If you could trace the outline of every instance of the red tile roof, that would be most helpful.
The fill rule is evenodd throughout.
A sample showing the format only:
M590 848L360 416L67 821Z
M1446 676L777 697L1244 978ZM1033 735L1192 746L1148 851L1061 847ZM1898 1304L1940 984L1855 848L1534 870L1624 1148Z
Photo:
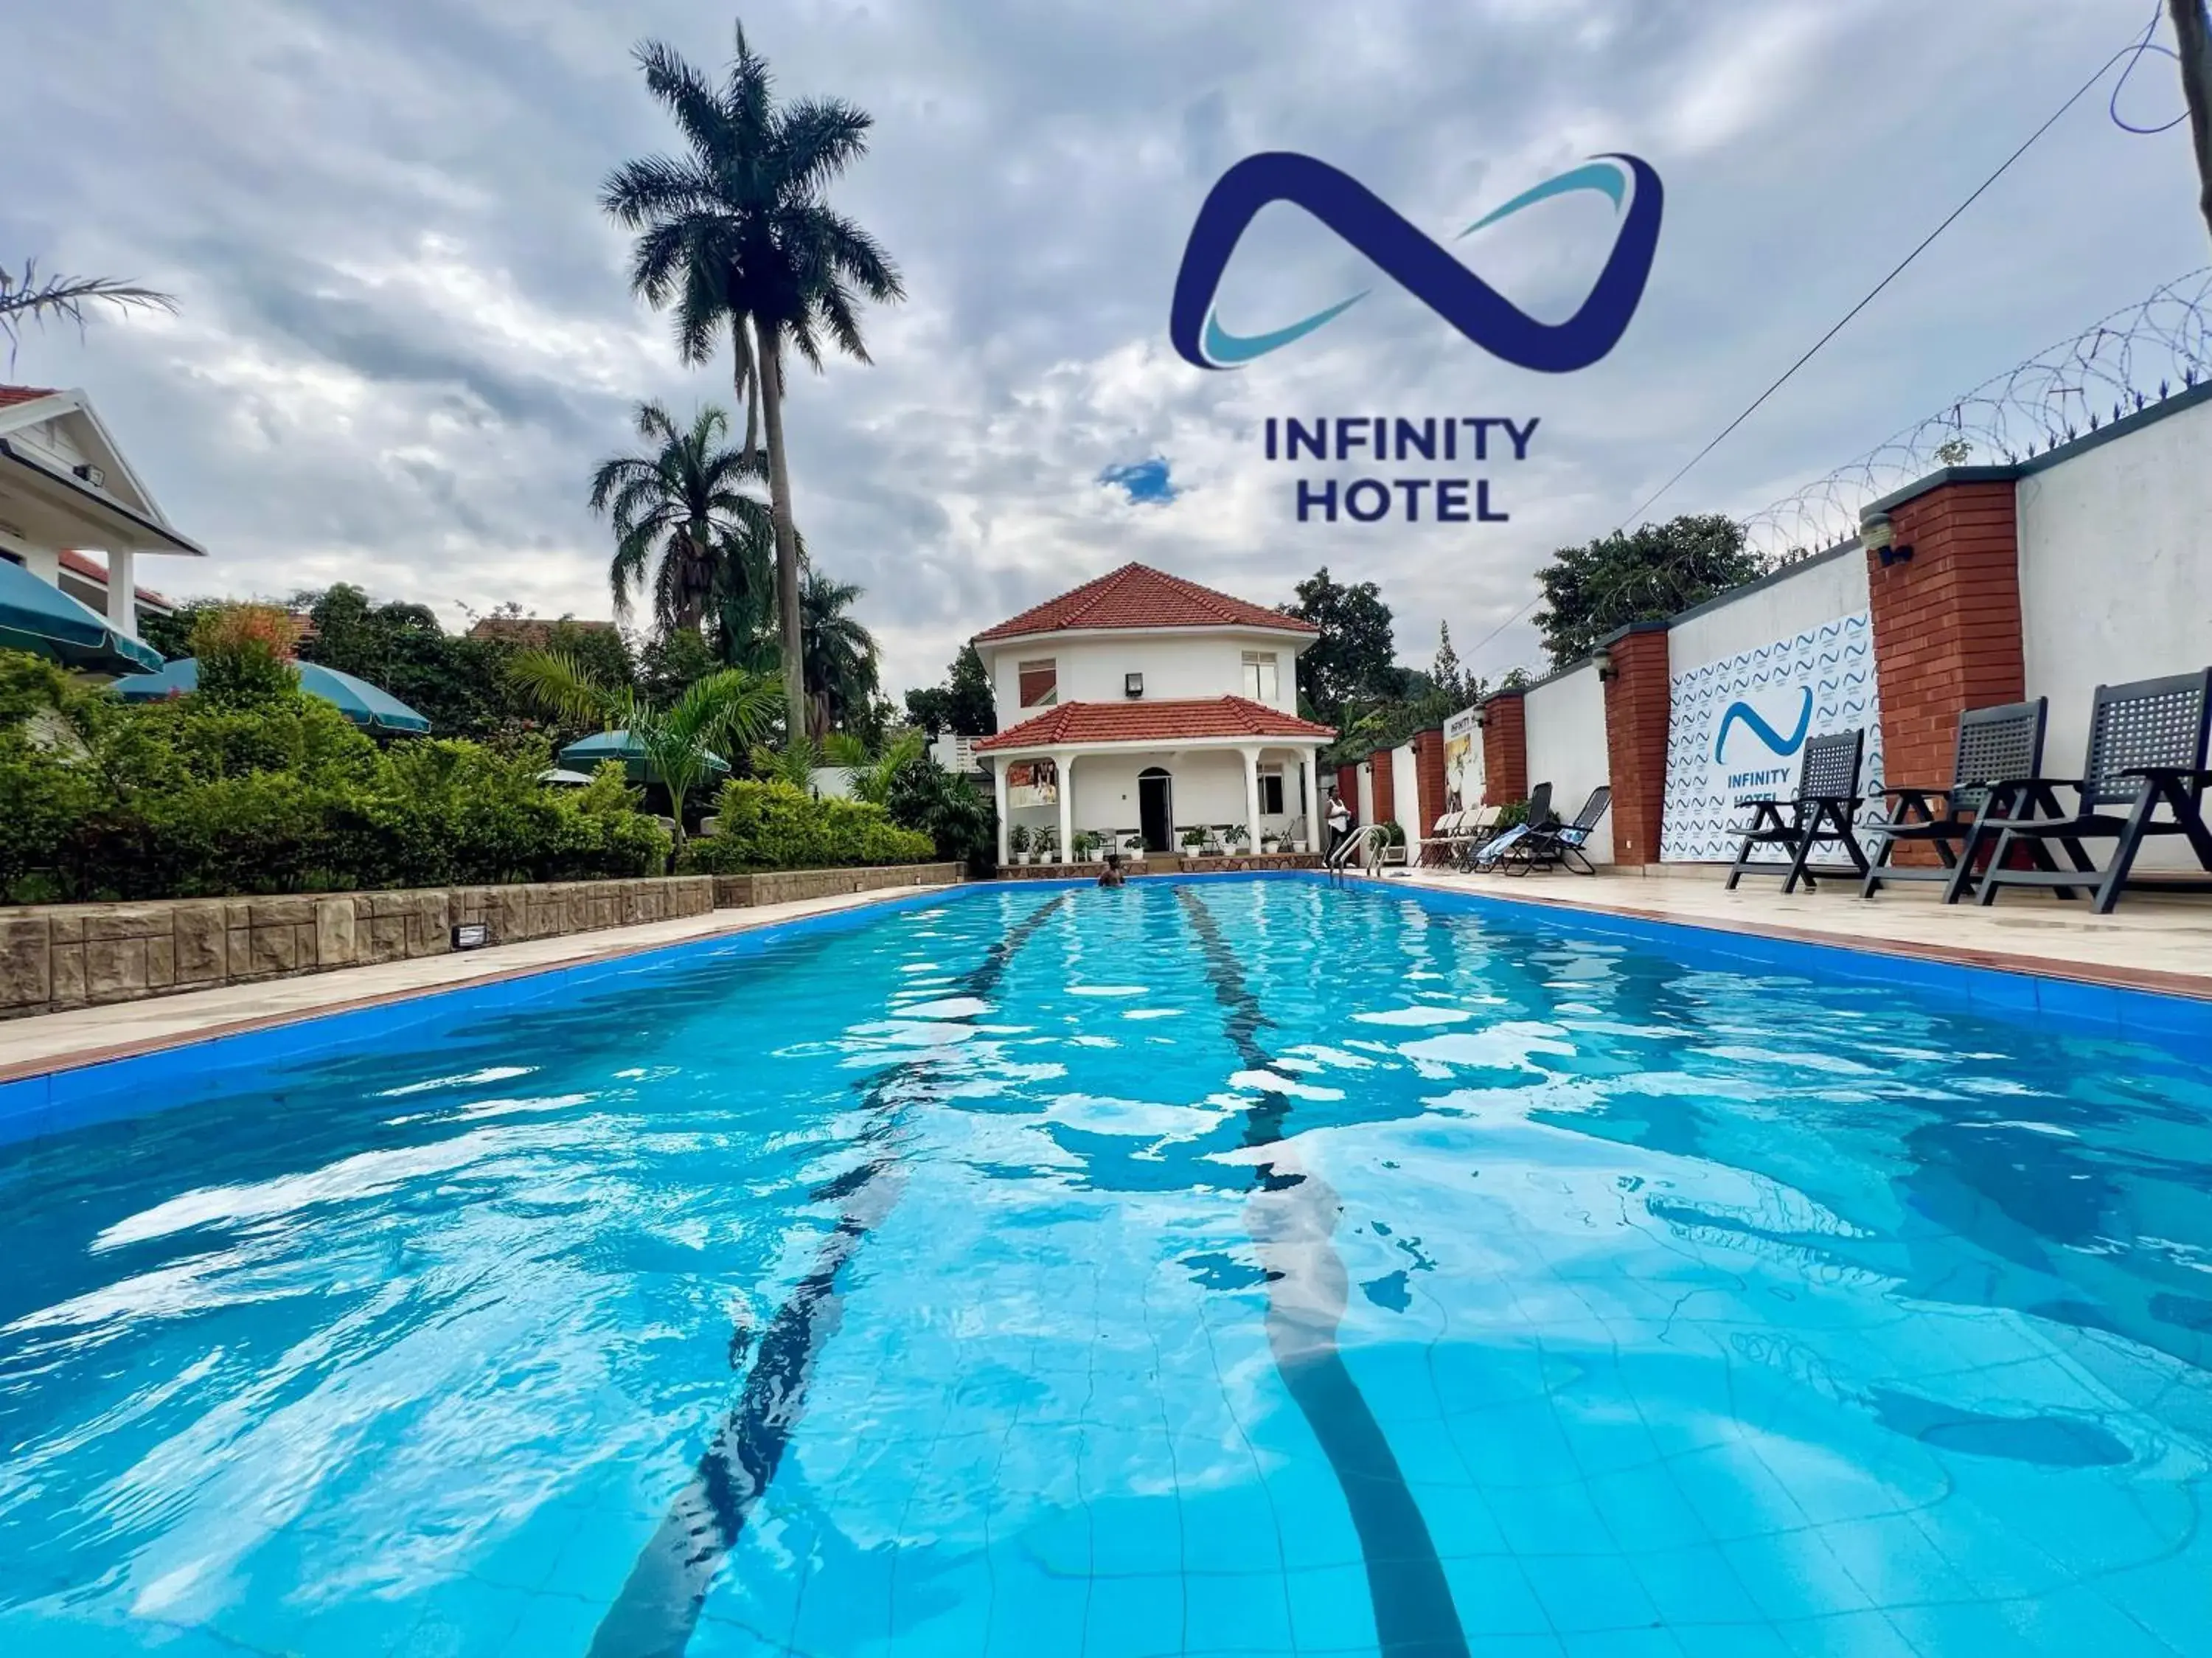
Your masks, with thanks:
M67 549L59 551L58 561L62 568L82 579L105 588L107 584L107 574L105 565L95 562L81 552ZM137 600L151 603L166 610L171 608L171 601L157 593L143 587L134 586L134 595Z
M53 389L5 385L0 385L0 408L33 401L56 394Z
M1069 630L1240 626L1300 633L1318 633L1311 624L1133 562L977 634L977 643Z
M1269 737L1329 739L1334 730L1243 698L1231 696L1209 699L1062 704L973 745L977 753L1018 747L1133 741L1174 741L1207 738Z

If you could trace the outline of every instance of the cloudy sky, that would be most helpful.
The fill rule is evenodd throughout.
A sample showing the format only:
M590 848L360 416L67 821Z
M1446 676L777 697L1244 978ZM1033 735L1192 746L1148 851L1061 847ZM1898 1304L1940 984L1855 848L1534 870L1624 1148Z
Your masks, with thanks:
M1359 5L1155 0L756 0L742 16L789 93L836 93L875 114L874 149L836 195L901 261L910 298L870 320L873 363L795 374L789 426L798 511L818 564L863 585L892 688L933 680L969 633L1133 557L1273 603L1316 566L1382 585L1406 661L1425 663L1444 619L1466 653L1522 607L1551 548L1611 530L2148 20L2149 0L1407 0ZM625 448L632 404L727 399L726 368L686 369L623 281L624 240L594 206L608 168L671 143L628 54L642 36L720 63L732 14L694 0L82 0L9 8L0 75L0 258L149 281L178 296L181 314L27 335L9 379L86 387L170 515L214 557L149 562L147 578L173 593L276 594L341 579L461 616L513 599L537 613L608 614L606 532L584 509L592 464ZM1657 509L1747 512L1863 450L1965 388L2211 258L2183 131L2133 137L2111 123L2103 89L2085 99L1869 312ZM1261 149L1297 149L1343 167L1439 237L1593 152L1636 152L1666 180L1668 216L1647 300L1620 349L1583 374L1548 378L1489 359L1292 208L1267 210L1220 293L1224 320L1255 333L1364 287L1372 297L1311 338L1236 373L1200 372L1168 348L1168 296L1195 208L1225 167ZM1359 414L1540 416L1529 460L1491 471L1505 525L1296 523L1293 469L1261 458L1264 417ZM1460 246L1485 276L1541 315L1571 310L1610 245L1607 207L1563 198ZM2122 112L2151 125L2181 107L2172 61L2146 59ZM1176 498L1140 503L1101 473L1160 456ZM1540 655L1526 622L1506 625L1474 660L1492 674Z

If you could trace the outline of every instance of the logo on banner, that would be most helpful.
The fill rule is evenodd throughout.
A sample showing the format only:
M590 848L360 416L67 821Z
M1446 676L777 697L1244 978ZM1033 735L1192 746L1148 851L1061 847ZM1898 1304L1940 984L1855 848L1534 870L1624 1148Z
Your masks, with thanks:
M1739 699L1729 704L1719 719L1713 752L1714 765L1726 769L1723 790L1733 801L1776 795L1795 785L1798 756L1808 733L1814 706L1814 692L1806 686L1791 692L1770 693L1754 699ZM1778 728L1791 716L1771 722L1758 704L1764 701L1770 710L1784 697L1795 704L1793 726L1786 735ZM1748 739L1738 741L1731 755L1730 737L1741 728Z
M1620 224L1613 246L1589 295L1573 314L1559 323L1546 323L1522 310L1350 174L1307 155L1278 151L1254 155L1231 167L1209 192L1191 229L1171 301L1170 339L1179 354L1197 368L1216 369L1237 367L1308 336L1366 297L1364 290L1281 327L1255 335L1235 335L1222 325L1214 304L1219 283L1243 232L1263 208L1281 201L1306 210L1476 345L1506 362L1540 372L1571 373L1600 361L1619 343L1638 308L1656 257L1664 192L1654 169L1627 154L1597 157L1529 189L1460 231L1459 241L1553 197L1580 192L1601 193L1613 202Z

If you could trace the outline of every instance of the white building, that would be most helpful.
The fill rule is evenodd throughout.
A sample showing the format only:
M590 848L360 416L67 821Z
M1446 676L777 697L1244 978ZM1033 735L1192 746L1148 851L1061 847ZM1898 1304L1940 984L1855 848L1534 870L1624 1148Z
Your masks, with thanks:
M167 602L134 583L132 565L141 552L204 556L202 549L177 532L125 459L82 392L0 385L0 558L100 612L114 631L136 640L143 613L167 611ZM95 562L87 550L105 553L104 562Z
M1000 857L1006 862L1012 828L1051 832L1063 856L1081 832L1141 840L1149 851L1178 850L1186 831L1246 829L1252 844L1271 833L1297 850L1318 850L1315 754L1335 733L1297 715L1295 660L1318 636L1311 624L1133 563L985 631L973 640L994 685L1000 731L973 744L975 756L992 769L1000 820Z

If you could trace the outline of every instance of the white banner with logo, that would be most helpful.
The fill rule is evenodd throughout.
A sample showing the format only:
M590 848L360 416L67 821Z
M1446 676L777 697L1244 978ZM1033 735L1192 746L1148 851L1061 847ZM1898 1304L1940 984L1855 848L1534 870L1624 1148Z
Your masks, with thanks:
M1484 761L1476 708L1468 708L1449 717L1443 726L1447 812L1462 810L1481 804L1485 781Z
M1661 846L1662 861L1708 862L1733 860L1739 843L1735 830L1752 816L1745 803L1760 798L1789 799L1796 790L1804 745L1812 737L1858 728L1867 733L1861 792L1876 796L1883 777L1879 704L1869 613L1860 611L1780 641L1671 675L1668 754ZM1784 854L1763 848L1759 856L1781 858Z

